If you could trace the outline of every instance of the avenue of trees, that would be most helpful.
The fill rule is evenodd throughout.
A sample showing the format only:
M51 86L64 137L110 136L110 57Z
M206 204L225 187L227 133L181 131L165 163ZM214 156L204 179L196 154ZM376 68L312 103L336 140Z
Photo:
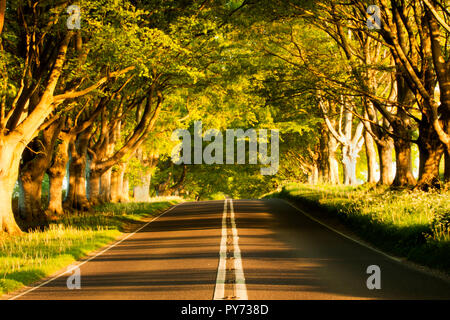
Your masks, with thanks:
M130 193L137 186L154 195L185 195L201 201L220 192L236 197L253 197L272 190L286 181L353 185L362 182L427 190L450 181L450 4L444 0L303 1L285 0L171 0L151 1L129 0L0 0L0 232L17 234L22 232L18 225L29 227L45 226L52 219L74 210L87 210L102 202L128 202ZM196 120L201 120L205 128L280 129L280 169L275 176L261 176L256 165L175 165L169 158L175 142L170 140L172 131L179 128L191 129ZM81 28L69 29L67 22L72 13L66 10L72 3L80 7ZM380 16L380 28L369 28L368 20ZM418 158L418 176L412 173ZM369 5L377 5L376 10L368 11Z

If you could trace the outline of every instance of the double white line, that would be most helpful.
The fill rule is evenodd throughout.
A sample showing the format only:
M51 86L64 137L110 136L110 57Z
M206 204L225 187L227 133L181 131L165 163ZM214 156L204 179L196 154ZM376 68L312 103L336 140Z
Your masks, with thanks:
M227 214L227 201L229 201L230 213L230 220L231 224L234 265L234 295L233 299L240 300L246 300L248 299L243 269L240 249L238 243L238 239L239 239L236 226L232 199L225 199L224 204L224 209L222 219L222 235L220 249L220 257L217 275L216 285L214 295L214 300L221 300L226 299L225 294L226 273L227 259L232 258L227 256L227 241L228 237Z

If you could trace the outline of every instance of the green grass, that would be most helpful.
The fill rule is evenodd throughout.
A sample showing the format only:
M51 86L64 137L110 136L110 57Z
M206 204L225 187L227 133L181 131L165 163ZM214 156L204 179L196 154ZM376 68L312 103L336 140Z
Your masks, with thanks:
M0 238L0 295L13 291L52 274L86 255L90 252L110 243L122 233L125 227L137 222L148 216L156 216L177 201L165 201L163 202L116 204L107 204L96 207L93 213L72 214L55 221L45 231L29 232L19 236Z
M315 186L292 184L285 187L279 192L267 196L282 198L296 202L310 209L320 208L329 215L338 217L341 222L348 226L360 237L389 253L407 258L412 261L450 273L450 191L434 192L426 192L408 190L400 191L391 190L385 187L377 187L366 185L355 187L321 185ZM314 210L309 211L314 214Z

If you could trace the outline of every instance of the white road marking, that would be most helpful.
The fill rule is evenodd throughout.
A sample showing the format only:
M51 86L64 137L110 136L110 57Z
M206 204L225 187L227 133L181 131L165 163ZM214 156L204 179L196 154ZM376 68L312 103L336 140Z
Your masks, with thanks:
M84 261L78 264L76 264L69 268L65 271L54 277L42 283L23 292L15 296L8 299L9 300L14 300L41 287L61 277L66 274L71 273L74 269L78 268L102 254L116 246L132 236L141 230L160 217L167 213L171 211L175 208L181 204L176 204L178 205L173 206L148 222L138 229L133 232L122 239L114 243L95 255Z
M221 300L224 298L225 290L226 265L226 253L227 247L226 243L227 239L227 225L226 221L227 211L227 198L224 202L224 207L222 219L222 234L220 248L219 257L220 255L215 290L213 300Z
M238 239L239 239L236 226L235 219L234 209L232 200L230 198L230 209L232 230L233 234L234 254L235 276L236 296L237 300L248 300L247 292L241 257L241 252L238 243Z
M222 234L219 257L220 256L215 289L213 300L223 300L225 297L226 265L227 257L227 239L228 235L227 224L227 202L229 200L231 228L233 237L233 250L234 258L235 280L235 294L236 300L248 300L244 274L242 264L241 254L238 242L238 234L236 226L234 210L232 199L226 199L224 200L224 209L222 219Z

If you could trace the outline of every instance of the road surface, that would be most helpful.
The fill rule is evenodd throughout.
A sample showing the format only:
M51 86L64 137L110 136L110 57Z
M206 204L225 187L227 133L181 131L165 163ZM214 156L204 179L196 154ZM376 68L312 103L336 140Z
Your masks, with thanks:
M124 240L79 266L81 289L67 289L69 273L45 281L36 287L29 288L9 297L13 299L154 299L158 300L263 299L303 300L308 299L450 299L450 285L442 280L412 269L341 235L312 220L284 201L277 199L265 200L238 200L195 202L184 203L172 208L161 216ZM368 289L367 280L372 274L367 274L367 268L373 265L380 267L379 279L380 289ZM377 283L372 276L370 283ZM76 283L72 275L70 283Z

